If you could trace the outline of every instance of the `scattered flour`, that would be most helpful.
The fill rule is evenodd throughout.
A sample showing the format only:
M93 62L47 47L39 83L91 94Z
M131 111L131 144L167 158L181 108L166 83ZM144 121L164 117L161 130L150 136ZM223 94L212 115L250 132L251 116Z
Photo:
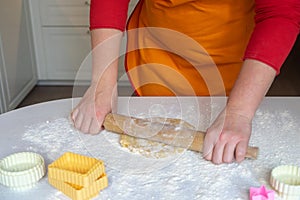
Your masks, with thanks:
M63 152L71 151L75 153L81 153L85 152L84 145L80 139L79 134L81 134L80 132L74 129L67 118L60 118L53 121L47 121L44 123L34 125L27 128L27 130L23 136L23 140L29 142L28 150L41 152L49 158L49 160L54 160L58 158Z
M200 154L190 151L186 151L176 156L169 159L147 159L137 153L130 152L119 145L119 136L105 131L96 136L84 135L73 129L67 118L61 118L28 127L22 139L29 150L35 150L45 155L49 163L67 151L93 156L103 160L106 164L106 169L109 180L109 187L103 191L96 199L114 200L115 199L121 200L160 199L187 199L216 200L221 199L231 200L248 199L249 189L251 186L258 187L264 184L270 189L269 178L271 169L282 164L294 164L299 165L300 161L300 146L299 125L295 118L287 111L282 113L274 112L270 113L258 110L253 125L253 132L250 143L260 148L260 153L257 160L246 160L240 164L235 163L229 164L215 165L203 159ZM191 117L193 108L189 107L182 115L186 120L193 124L196 124ZM61 193L56 191L44 198L51 199L66 199ZM200 116L200 120L207 127L210 121L203 116ZM173 117L178 116L169 114Z

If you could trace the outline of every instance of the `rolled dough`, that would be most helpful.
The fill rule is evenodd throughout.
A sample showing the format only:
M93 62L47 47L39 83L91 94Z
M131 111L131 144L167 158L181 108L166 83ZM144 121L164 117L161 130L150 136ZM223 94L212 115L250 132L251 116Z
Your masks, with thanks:
M138 138L123 134L123 135L120 136L120 145L125 148L134 153L138 153L143 156L150 158L164 158L178 154L182 153L185 149L183 148L175 147L165 144L162 143L149 140ZM161 120L166 124L170 124L175 125L178 127L193 129L195 129L195 127L185 121L178 119L161 118L157 118L157 119L153 121Z

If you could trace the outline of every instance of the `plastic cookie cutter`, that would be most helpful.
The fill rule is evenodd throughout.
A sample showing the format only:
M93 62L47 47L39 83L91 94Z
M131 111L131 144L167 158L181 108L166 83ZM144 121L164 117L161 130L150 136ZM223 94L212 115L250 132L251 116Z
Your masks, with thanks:
M36 184L45 174L45 167L44 160L42 156L36 153L30 152L19 152L21 153L16 153L8 156L0 160L0 183L6 186L16 190L22 190L31 188L36 185Z
M75 200L85 199L89 199L96 196L99 192L108 186L108 181L107 177L105 173L105 169L103 161L93 158L69 152L67 152L48 166L48 182L53 186L64 193L66 195Z
M250 200L274 200L275 192L272 190L267 190L265 186L261 186L260 188L251 187L250 190Z
M58 180L71 183L82 186L88 186L103 174L105 173L104 165L103 161L93 158L73 153L67 152L55 161L48 166L48 177Z
M90 199L98 195L100 191L107 187L108 185L108 180L106 174L103 174L103 175L93 182L87 187L79 186L74 184L61 181L50 178L48 178L49 183L56 188L61 191L66 195L70 197L71 199L76 200Z
M300 198L300 167L296 166L288 165L283 165L277 167L272 170L271 174L270 183L272 187L276 190L281 198L285 200L299 200Z

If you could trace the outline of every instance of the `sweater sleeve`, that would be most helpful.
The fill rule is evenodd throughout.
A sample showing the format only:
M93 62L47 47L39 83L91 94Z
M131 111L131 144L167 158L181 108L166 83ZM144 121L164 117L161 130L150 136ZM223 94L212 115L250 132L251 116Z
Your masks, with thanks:
M90 11L90 29L105 28L111 28L118 29L122 31L124 31L127 18L128 6L130 0L91 0Z
M286 0L282 1L276 0L256 0L255 11L256 12L255 19L256 24L245 53L244 59L248 58L258 60L267 64L274 68L278 74L283 63L287 57L295 42L300 30L300 0Z

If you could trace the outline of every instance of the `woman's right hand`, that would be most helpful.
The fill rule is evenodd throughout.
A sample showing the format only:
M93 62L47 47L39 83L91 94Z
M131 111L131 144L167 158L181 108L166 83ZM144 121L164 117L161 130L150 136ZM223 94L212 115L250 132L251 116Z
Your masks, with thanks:
M116 87L108 88L106 87L98 88L95 86L91 85L86 92L77 106L73 110L71 114L71 118L75 127L79 130L84 133L95 134L99 133L102 129L102 125L106 115L116 109L117 95L117 91Z
M91 85L88 89L79 103L73 110L71 114L71 118L76 128L84 133L97 134L102 130L102 125L106 115L110 112L114 111L116 107L117 97L117 87L118 65L118 60L122 35L123 35L120 30L112 29L96 29L91 31L92 55L92 76Z

